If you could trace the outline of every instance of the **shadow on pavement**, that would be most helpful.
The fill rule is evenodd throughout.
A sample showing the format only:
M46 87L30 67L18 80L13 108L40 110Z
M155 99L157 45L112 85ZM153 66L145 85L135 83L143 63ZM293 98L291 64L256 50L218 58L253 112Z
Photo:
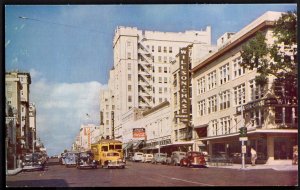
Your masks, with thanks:
M66 181L62 179L51 179L47 180L26 180L10 181L6 181L6 187L68 187L68 183L66 183Z

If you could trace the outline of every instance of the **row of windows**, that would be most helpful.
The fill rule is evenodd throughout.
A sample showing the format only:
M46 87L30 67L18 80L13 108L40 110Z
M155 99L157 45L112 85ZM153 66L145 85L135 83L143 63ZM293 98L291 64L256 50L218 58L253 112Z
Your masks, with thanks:
M218 84L221 85L227 83L232 78L229 76L233 76L233 79L245 74L245 69L240 66L241 61L242 63L242 59L243 58L239 57L235 59L234 59L231 65L233 70L232 75L230 75L230 64L228 63L218 68L220 69L216 70L215 70L202 77L197 80L197 93L198 95L203 93L207 91L205 90L210 90L216 88L217 84L217 81L219 81ZM218 75L216 74L219 73Z
M202 116L208 114L213 113L219 110L223 110L229 108L231 103L231 94L230 90L226 90L221 92L217 95L214 95L208 98L197 102L197 114L198 116ZM233 101L235 106L238 106L246 103L245 94L245 83L242 84L237 86L233 88L233 95L234 101ZM249 82L250 96L250 101L251 101L262 98L264 94L264 88L260 87L261 86L256 87L255 84L254 80L250 80Z
M168 47L164 46L162 50L162 46L157 46L157 52L162 52L163 50L163 53L172 53L173 52L172 47ZM155 52L155 47L153 44L151 47L151 51L154 52ZM147 47L150 51L150 46L148 45L147 46Z

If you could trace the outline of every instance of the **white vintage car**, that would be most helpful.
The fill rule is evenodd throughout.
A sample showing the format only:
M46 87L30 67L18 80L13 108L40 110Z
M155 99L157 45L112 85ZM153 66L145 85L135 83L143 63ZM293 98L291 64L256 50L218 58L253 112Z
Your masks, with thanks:
M151 154L143 154L143 157L142 162L146 163L147 162L151 162L153 158L153 155Z
M143 155L145 155L141 152L135 152L133 157L133 161L136 162L141 162L143 159Z

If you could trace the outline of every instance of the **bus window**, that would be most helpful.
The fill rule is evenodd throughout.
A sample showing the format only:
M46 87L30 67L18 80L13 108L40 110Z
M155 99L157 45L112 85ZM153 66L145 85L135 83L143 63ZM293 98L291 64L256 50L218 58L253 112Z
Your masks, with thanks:
M102 146L101 152L102 151L108 151L108 146Z
M109 150L113 150L114 149L114 145L109 145Z
M120 150L118 149L122 149L122 145L115 145L115 149Z

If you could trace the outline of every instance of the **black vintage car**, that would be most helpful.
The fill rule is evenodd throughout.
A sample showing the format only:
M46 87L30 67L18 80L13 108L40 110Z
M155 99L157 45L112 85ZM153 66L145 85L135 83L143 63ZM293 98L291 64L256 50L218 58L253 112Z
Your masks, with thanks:
M40 170L44 170L45 166L45 163L40 159L40 155L37 153L29 153L25 155L23 160L22 163L23 171L31 171Z
M97 162L98 161L94 160L94 156L92 152L82 152L78 154L77 163L76 161L76 166L78 169L85 168L92 168L97 169Z

